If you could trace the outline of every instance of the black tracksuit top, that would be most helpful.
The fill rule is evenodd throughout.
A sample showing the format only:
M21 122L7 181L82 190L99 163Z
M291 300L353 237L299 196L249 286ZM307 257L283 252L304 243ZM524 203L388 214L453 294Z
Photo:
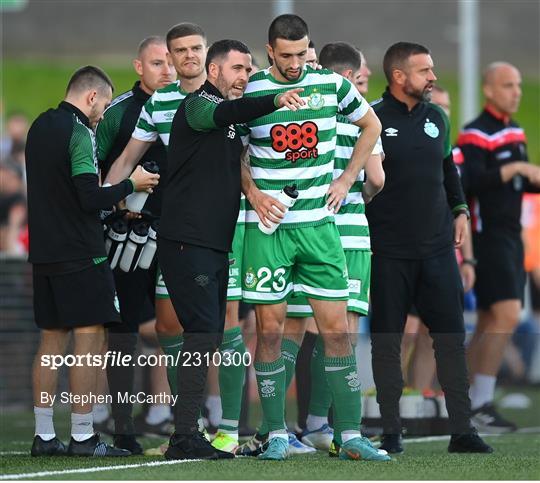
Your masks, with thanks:
M168 175L163 199L162 214L158 233L160 237L225 252L230 251L239 210L241 189L240 168L240 158L243 148L240 136L236 131L235 125L266 115L277 109L274 103L275 95L226 101L214 85L207 80L200 89L188 96L180 106L173 120L168 151Z
M465 199L457 170L453 162L450 141L448 118L437 105L421 101L409 112L407 105L394 98L387 89L381 100L373 103L373 107L382 124L381 138L385 155L383 166L386 176L384 189L365 207L370 227L372 250L374 254L398 259L424 259L437 255L453 247L453 212L466 207Z

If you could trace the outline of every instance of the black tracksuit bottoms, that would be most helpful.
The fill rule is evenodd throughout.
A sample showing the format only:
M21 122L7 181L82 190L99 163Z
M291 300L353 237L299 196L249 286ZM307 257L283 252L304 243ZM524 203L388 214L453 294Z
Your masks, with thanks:
M468 394L469 387L465 357L464 341L465 335L463 313L463 288L454 251L450 250L431 258L415 260L390 258L374 254L372 258L371 277L371 310L372 363L384 434L399 434L401 430L399 403L403 387L403 380L400 359L401 341L407 314L414 303L422 320L429 330L432 338L436 361L438 378L445 395L451 431L454 434L470 433L470 400Z
M178 392L178 399L174 409L175 429L177 434L192 434L196 432L198 419L207 378L208 362L219 345L222 339L225 320L229 262L227 253L182 242L172 241L161 238L158 242L158 260L173 306L184 329L184 340L181 357L177 368Z

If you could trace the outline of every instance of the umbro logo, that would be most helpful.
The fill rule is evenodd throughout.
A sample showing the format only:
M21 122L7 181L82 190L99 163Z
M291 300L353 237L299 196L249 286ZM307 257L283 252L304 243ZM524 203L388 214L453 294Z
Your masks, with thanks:
M398 130L394 128L390 127L390 128L385 129L386 136L391 137L396 137L398 132Z

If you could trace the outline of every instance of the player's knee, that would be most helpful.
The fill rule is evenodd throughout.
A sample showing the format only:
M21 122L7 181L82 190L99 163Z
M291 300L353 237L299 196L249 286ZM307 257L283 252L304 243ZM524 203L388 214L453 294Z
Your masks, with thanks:
M342 356L350 354L352 349L348 333L326 333L322 334L323 340L324 340L325 352L326 355L331 357L336 356Z
M496 303L491 308L491 313L493 314L493 318L489 326L488 331L497 333L511 331L518 325L521 307L519 301L506 301L504 302Z

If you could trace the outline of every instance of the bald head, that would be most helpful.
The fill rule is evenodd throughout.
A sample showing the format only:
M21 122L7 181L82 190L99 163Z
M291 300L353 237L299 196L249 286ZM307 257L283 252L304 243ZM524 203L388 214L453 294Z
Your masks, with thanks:
M483 90L486 101L500 113L508 116L513 114L518 110L521 97L521 75L518 69L512 65L506 62L495 62L488 65L484 71L483 76Z
M483 74L482 80L484 85L492 83L497 79L497 76L503 74L511 72L515 73L520 74L518 69L510 63L499 61L490 64L484 69Z

